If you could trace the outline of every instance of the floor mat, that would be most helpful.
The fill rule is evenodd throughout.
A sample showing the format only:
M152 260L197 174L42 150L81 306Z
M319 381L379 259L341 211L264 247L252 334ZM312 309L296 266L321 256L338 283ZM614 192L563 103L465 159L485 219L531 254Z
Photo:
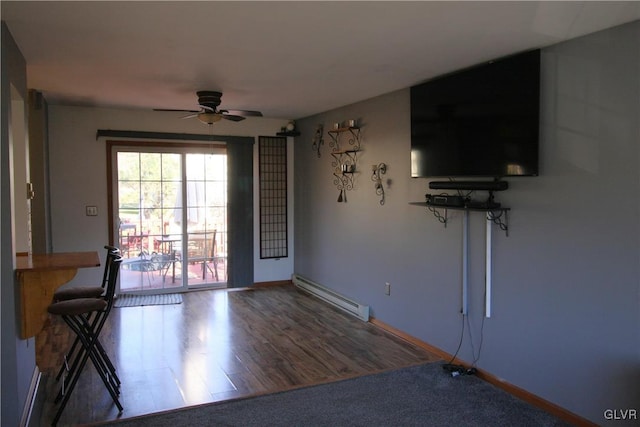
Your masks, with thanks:
M183 303L182 294L159 294L157 295L119 295L115 301L114 306L118 308L125 307L145 306L152 305L158 305L179 304Z

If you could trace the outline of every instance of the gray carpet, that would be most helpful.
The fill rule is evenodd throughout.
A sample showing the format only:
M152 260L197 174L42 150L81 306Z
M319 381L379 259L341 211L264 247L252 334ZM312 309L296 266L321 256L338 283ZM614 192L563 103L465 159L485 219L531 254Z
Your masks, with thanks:
M553 416L526 403L474 376L453 377L442 369L441 363L432 363L393 371L267 395L225 402L209 404L103 424L119 426L172 426L358 426L520 426L563 426L567 425Z
M158 305L179 304L183 302L182 294L170 294L148 295L132 295L126 294L124 295L119 295L114 302L114 307L118 308L125 307L145 306L154 305Z

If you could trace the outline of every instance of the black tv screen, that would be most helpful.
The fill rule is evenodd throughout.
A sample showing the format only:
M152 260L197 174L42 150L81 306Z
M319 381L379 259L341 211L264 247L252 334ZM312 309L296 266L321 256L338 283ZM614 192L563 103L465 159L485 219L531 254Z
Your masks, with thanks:
M479 177L534 176L538 174L539 108L540 76L540 51L536 50L515 55L428 81L422 84L411 87L411 177Z

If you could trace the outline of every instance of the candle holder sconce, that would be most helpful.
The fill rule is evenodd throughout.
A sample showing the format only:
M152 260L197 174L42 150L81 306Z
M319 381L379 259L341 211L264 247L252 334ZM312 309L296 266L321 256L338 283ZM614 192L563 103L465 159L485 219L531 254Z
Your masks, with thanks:
M340 192L338 202L347 202L347 191L353 190L355 177L358 172L356 166L358 153L360 149L361 140L360 127L350 125L356 125L355 120L349 120L347 126L343 127L341 123L337 122L333 124L333 128L327 132L330 138L329 145L331 149L330 153L333 158L331 164L333 168L334 184Z
M379 200L380 205L385 205L385 200L384 187L382 183L381 176L382 175L386 174L386 167L387 167L385 163L381 163L377 165L372 165L372 174L371 179L374 183L375 193L382 198Z

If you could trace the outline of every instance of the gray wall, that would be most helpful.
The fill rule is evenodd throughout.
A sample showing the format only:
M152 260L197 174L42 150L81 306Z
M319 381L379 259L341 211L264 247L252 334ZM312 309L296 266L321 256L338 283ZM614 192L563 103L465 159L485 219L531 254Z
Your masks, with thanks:
M0 192L0 268L1 366L1 406L0 425L17 426L20 422L35 369L35 339L23 340L19 339L18 302L14 273L15 250L12 237L12 212L10 151L10 131L12 96L22 98L26 107L27 96L25 60L16 45L4 22L2 22L1 77L1 109L0 160L1 181ZM26 118L26 108L20 115Z
M605 424L604 409L640 409L640 273L639 269L640 223L638 195L640 191L640 21L542 49L541 176L509 179L510 190L498 194L498 200L510 208L509 235L493 229L493 316L483 322L484 262L484 222L481 214L472 214L470 225L470 306L460 358L470 363L479 356L479 342L483 339L478 366L496 376L597 423ZM428 189L428 180L410 178L409 89L400 91L298 121L302 134L295 142L295 243L296 249L295 272L372 306L372 316L452 354L458 346L463 319L460 313L461 286L461 213L452 214L447 229L423 208L408 205L413 201L423 201ZM337 203L338 192L333 185L328 129L333 122L359 118L364 129L355 190L348 193L348 203ZM387 162L386 206L379 206L370 177L372 164ZM325 125L325 143L320 159L310 148L316 125ZM384 282L391 282L391 296L384 295Z
M48 116L49 180L51 223L51 244L53 252L99 250L101 258L105 256L102 248L108 241L108 220L106 139L116 139L103 137L96 140L96 130L103 129L198 134L214 133L219 135L256 137L260 135L275 135L288 120L259 117L254 117L241 122L221 121L210 129L197 120L180 120L180 113L54 105L48 105ZM293 237L290 237L290 257L277 260L259 258L259 214L257 172L258 143L254 147L254 281L259 282L286 280L292 275L294 254ZM99 282L102 272L101 268L81 269L67 286ZM98 215L90 217L85 214L85 205L95 205L98 209ZM289 219L289 228L293 236L293 215ZM289 212L293 212L293 197L289 201ZM288 159L292 165L293 154Z

